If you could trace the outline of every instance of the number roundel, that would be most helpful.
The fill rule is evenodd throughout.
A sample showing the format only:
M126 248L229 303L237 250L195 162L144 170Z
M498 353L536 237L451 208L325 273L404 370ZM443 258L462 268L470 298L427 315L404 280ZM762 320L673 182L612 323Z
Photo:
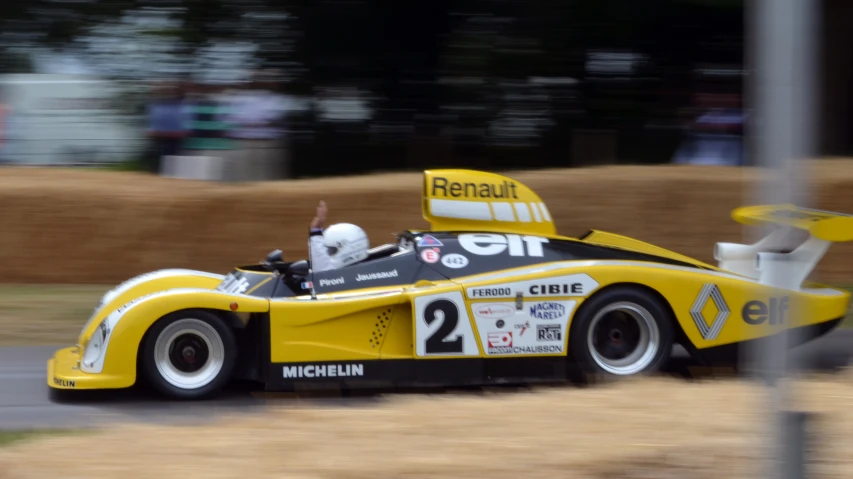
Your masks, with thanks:
M449 268L458 269L466 267L469 263L468 258L460 254L453 253L445 255L441 259L441 261L444 266Z
M434 356L479 356L479 350L470 320L465 307L465 302L461 292L455 291L422 296L415 298L415 352L417 357Z

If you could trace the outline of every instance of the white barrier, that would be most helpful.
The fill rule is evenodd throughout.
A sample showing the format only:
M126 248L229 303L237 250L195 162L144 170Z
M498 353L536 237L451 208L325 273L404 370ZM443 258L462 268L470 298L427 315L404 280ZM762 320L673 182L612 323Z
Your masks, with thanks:
M215 181L221 181L227 179L226 171L228 164L226 158L213 156L197 156L167 155L162 158L160 171L160 175L164 177L184 179Z

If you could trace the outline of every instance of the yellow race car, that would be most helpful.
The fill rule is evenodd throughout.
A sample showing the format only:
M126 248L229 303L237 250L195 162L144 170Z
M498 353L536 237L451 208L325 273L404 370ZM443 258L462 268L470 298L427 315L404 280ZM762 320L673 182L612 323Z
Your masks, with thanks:
M853 240L853 217L786 205L745 207L735 210L733 218L744 223L777 225L777 230L753 246L718 242L715 249L716 267L638 240L593 229L580 237L559 237L546 205L530 188L506 176L469 170L424 171L423 213L430 230L400 232L396 242L373 248L367 260L335 271L312 272L308 261L284 262L277 250L261 263L236 268L227 275L180 269L159 270L128 280L105 294L84 327L76 346L58 350L47 364L47 385L57 389L122 389L143 380L168 396L189 399L216 394L231 378L258 381L268 390L291 390L296 387L354 387L482 385L566 380L570 364L587 373L624 377L656 371L669 358L673 344L680 343L697 358L712 361L748 341L764 338L782 328L799 327L809 339L828 332L845 316L851 296L848 292L804 281L832 242ZM792 227L808 232L808 239L791 251L780 250L780 238Z

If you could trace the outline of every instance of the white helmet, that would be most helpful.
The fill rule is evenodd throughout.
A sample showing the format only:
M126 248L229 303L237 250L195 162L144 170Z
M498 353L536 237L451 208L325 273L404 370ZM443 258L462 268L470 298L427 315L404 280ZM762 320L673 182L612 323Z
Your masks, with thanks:
M367 235L363 229L353 224L345 223L339 223L330 226L324 230L323 235L324 245L327 249L330 260L334 268L340 268L360 261L368 257L369 243Z

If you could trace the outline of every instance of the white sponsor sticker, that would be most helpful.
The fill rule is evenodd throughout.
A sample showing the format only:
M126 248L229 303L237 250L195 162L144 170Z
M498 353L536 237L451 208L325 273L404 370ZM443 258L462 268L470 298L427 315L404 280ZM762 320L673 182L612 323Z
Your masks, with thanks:
M500 331L498 332L489 332L487 336L487 342L488 348L508 347L512 347L512 332L504 331Z
M465 256L460 254L452 253L453 254L448 254L442 257L441 261L443 265L449 268L458 269L466 267L469 263L469 259Z
M567 296L589 296L600 284L587 274L574 274L561 276L484 286L466 287L466 294L473 299L500 298L515 298L517 294L521 294L525 297L545 298Z
M505 286L490 286L488 287L480 287L468 288L467 292L468 296L475 299L488 298L502 298L513 297L512 288Z
M540 324L536 325L537 339L538 342L562 342L562 329L560 325L556 324Z
M566 307L561 302L553 301L548 302L539 302L530 304L525 306L531 318L542 320L553 320L563 318L566 312Z
M516 310L515 308L507 304L472 304L472 310L475 316L487 319L500 319L515 314Z
M546 354L564 354L566 333L570 322L570 317L576 306L577 302L573 300L553 301L543 310L541 301L527 301L522 303L522 309L516 309L513 303L497 303L482 305L491 311L509 313L497 315L490 314L482 315L478 314L477 304L472 306L476 324L485 353L490 356L512 356ZM559 314L553 313L559 310Z

